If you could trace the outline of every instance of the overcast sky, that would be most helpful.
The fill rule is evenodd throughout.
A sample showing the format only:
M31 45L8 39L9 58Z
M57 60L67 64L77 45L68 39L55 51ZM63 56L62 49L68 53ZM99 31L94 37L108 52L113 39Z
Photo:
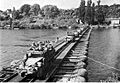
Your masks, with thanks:
M24 4L28 4L32 5L36 3L39 4L40 4L41 8L42 7L45 5L52 4L50 5L55 5L59 8L66 9L77 8L79 5L81 0L0 0L0 10L4 10L3 11L7 9L12 9L14 6L17 10L18 9ZM116 3L116 4L120 4L120 0L101 0L101 4L105 4L110 5ZM98 1L96 0L91 0L96 3Z

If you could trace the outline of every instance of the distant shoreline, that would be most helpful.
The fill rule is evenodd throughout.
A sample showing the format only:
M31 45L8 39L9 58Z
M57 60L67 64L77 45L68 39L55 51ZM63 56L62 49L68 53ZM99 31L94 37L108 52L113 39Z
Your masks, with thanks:
M13 28L17 29L15 28L22 29L72 29L70 28L75 29L82 25L83 24L79 24L77 23L75 18L65 19L61 19L57 18L53 19L37 19L40 17L34 18L33 19L35 20L30 22L30 17L28 18L24 18L24 21L23 19L19 20L14 20L13 23L13 25L14 23ZM0 21L0 25L1 29L12 29L10 26L10 22L8 21Z

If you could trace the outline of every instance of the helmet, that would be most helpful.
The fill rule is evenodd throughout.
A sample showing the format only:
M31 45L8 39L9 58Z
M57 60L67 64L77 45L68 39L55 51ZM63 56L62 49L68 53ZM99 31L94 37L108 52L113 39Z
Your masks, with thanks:
M38 67L41 67L42 66L42 62L37 62Z

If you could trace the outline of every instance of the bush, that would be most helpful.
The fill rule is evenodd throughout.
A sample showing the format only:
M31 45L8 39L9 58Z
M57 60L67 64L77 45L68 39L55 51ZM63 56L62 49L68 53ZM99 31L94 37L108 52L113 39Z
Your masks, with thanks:
M30 29L40 29L40 26L38 25L32 24L30 27Z
M19 27L20 26L20 22L18 21L14 21L16 22L13 22L14 27Z
M46 26L43 24L41 24L40 27L42 29L46 29Z
M22 23L19 25L19 29L26 29L30 28L30 25L26 23Z
M46 18L52 18L56 17L59 13L59 8L58 10L57 6L49 5L47 5L43 7L42 10L43 13Z

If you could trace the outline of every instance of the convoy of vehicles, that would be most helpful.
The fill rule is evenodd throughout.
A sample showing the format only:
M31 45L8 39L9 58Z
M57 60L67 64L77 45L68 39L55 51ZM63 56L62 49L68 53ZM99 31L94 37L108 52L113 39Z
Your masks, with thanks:
M52 43L48 42L45 43L41 42L37 43L37 44L34 42L33 42L30 49L27 52L22 60L13 60L15 61L11 62L10 67L3 68L0 72L0 81L7 81L12 77L13 77L18 74L19 75L22 77L27 77L25 76L31 77L35 77L41 79L45 79L48 73L52 63L52 59L55 55L56 52L54 47L53 47ZM73 32L67 32L67 34L66 41L71 42L71 41L75 41L77 37L78 39L81 33L83 31L79 29ZM9 77L6 77L7 76Z

